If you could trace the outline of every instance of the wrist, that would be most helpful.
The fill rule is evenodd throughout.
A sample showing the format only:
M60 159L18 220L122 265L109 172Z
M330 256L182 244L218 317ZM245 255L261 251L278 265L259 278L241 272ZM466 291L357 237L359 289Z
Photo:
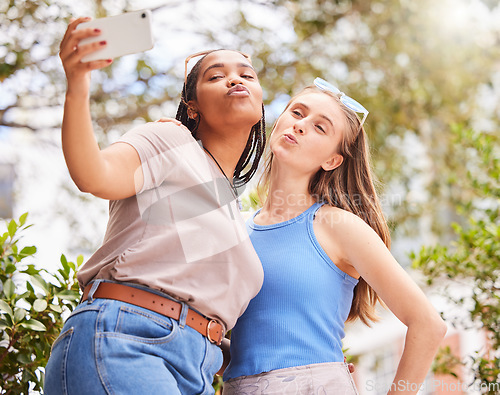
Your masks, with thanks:
M90 80L89 76L83 75L73 75L72 78L67 78L67 87L66 96L74 96L89 97L90 85Z
M89 90L81 87L72 87L68 86L66 93L65 100L66 98L66 102L71 101L71 102L78 101L83 102L81 101L88 102L90 98L90 95Z

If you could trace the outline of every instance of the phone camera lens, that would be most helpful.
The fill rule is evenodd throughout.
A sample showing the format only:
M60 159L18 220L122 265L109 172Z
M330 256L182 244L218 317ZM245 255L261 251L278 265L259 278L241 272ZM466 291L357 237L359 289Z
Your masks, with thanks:
M144 13L142 13L141 17L144 18L146 18L146 14Z

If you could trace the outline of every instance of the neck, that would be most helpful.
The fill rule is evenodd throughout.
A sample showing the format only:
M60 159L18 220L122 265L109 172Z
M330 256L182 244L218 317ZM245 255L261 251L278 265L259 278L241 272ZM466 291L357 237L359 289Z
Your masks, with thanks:
M270 179L269 192L260 214L267 219L272 220L278 220L282 222L295 217L303 212L313 204L315 200L308 190L310 175L298 175L297 172L286 168L286 166L280 167L275 161L272 166Z
M232 180L236 166L246 146L249 135L249 129L232 130L224 132L204 128L203 130L198 130L197 134L199 139L201 140L204 148L209 151L223 171L226 176L229 180Z

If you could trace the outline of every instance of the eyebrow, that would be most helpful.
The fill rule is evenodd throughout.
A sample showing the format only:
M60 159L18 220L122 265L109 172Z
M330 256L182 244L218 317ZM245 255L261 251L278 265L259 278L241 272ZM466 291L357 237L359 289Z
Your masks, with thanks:
M323 114L320 114L320 117L324 118L325 120L329 122L334 130L335 130L335 128L334 124L330 118ZM310 107L302 102L296 102L295 104L301 105L303 107L308 110L310 110Z
M221 68L225 67L225 64L221 63L217 63L210 65L203 73L203 77L210 69L217 68ZM245 68L249 68L255 71L253 67L250 65L246 63L239 63L238 62L237 67L241 68L241 67Z

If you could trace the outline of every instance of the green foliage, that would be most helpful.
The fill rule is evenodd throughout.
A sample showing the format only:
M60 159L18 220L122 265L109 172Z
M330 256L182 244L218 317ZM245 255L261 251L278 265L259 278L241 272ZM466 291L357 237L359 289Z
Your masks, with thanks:
M242 204L243 210L244 212L249 211L254 211L260 208L265 200L262 195L261 197L259 194L259 189L256 187L246 194L246 195L242 200Z
M222 376L216 375L212 384L213 387L215 391L215 395L220 395L222 391L223 385L223 381Z
M96 18L119 14L131 10L133 0L99 1L66 2L57 0L34 1L30 0L19 0L7 2L0 2L0 46L6 49L0 53L0 82L7 82L16 89L9 91L0 105L0 125L15 128L26 128L36 131L41 127L40 122L12 117L12 113L20 110L24 111L56 109L62 105L66 88L64 73L58 58L59 47L70 19L82 16L89 16ZM124 72L125 65L122 59L116 59L112 65L93 73L92 95L91 106L96 121L95 128L99 138L105 140L105 135L111 128L121 124L128 124L135 120L152 120L150 112L161 113L161 106L165 103L171 101L165 81L170 69L157 70L149 58L149 54L145 53L137 57L136 67ZM60 127L60 118L49 119L50 127L56 128ZM117 79L112 78L118 69L122 71L122 77ZM123 72L129 77L125 82ZM113 110L108 106L112 102Z
M83 261L83 257L79 256L76 263L69 262L63 254L61 258L61 266L55 275L50 275L46 270L37 268L32 264L26 264L24 260L33 256L36 252L36 247L32 246L21 247L19 244L21 232L32 225L26 225L27 212L16 221L12 220L7 223L7 230L0 238L0 394L28 394L31 390L40 391L43 386L44 375L40 368L45 366L49 357L52 344L62 328L64 315L72 311L79 301L80 293L76 277L76 271Z
M450 375L458 379L458 374L456 373L460 367L461 367L465 364L460 360L460 358L454 355L450 347L446 346L447 347L440 348L433 362L432 369L434 373L446 375Z
M500 281L500 157L498 136L480 133L455 125L453 131L462 148L457 152L467 167L467 178L455 180L468 194L468 198L459 204L458 212L468 220L465 224L453 224L456 239L450 246L440 245L422 248L418 254L412 254L413 266L423 271L430 284L445 278L464 287L464 294L458 297L446 295L451 301L465 307L468 312L468 321L485 332L488 343L486 349L478 350L472 357L471 365L477 382L485 384L499 382L500 375ZM457 325L467 325L467 322L456 322Z

